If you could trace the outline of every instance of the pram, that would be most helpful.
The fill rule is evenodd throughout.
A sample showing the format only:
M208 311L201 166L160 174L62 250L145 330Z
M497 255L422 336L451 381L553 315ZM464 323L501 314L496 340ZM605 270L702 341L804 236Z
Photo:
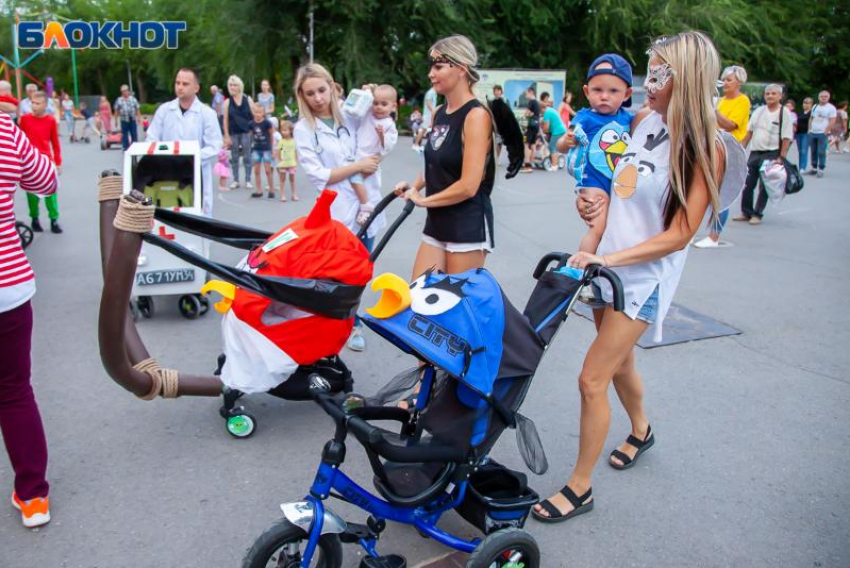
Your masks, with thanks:
M428 271L410 285L393 275L382 275L373 281L372 288L382 290L381 300L363 319L368 326L403 351L415 355L423 365L390 384L371 400L351 394L341 404L326 391L326 382L319 372L312 377L312 397L336 423L335 436L325 444L315 480L303 501L280 505L284 517L257 539L243 561L243 568L274 566L339 568L342 564L341 543L359 543L366 553L360 568L386 567L405 568L406 560L397 554L381 555L375 545L388 520L412 525L423 535L471 555L466 568L537 568L540 564L539 548L532 536L523 530L524 522L538 495L528 487L525 476L491 460L487 455L506 427L517 429L521 452L533 471L545 471L545 459L532 422L518 413L537 367L575 301L579 290L597 276L606 279L613 288L615 309L623 310L623 294L617 275L604 268L592 265L575 279L566 264L569 254L551 253L542 258L533 273L538 282L522 314L511 305L490 273L482 268L451 276ZM350 432L365 449L375 476L373 482L380 498L358 485L340 470L346 454L345 439ZM484 534L484 539L464 540L435 526L441 515L452 508ZM414 409L380 405L389 391L398 392L398 383L412 378L412 385L422 380ZM363 509L370 515L364 524L346 522L323 504L331 496ZM372 424L380 420L400 422L398 434Z
M253 351L229 351L225 340L225 352L235 356L230 360L220 355L217 375L239 376L242 370L262 370L278 379L270 388L249 390L268 393L288 400L310 399L308 377L316 372L327 378L330 393L352 390L351 374L337 354L348 338L361 294L372 273L372 264L413 208L413 202L406 203L401 214L386 231L371 255L359 242L372 220L396 198L394 193L383 198L357 237L330 217L330 205L336 194L325 190L308 216L294 221L275 234L166 208L154 208L151 197L134 190L118 201L123 183L113 172L105 172L101 182L101 247L104 266L104 283L99 322L99 343L104 366L114 381L142 398L189 396L223 396L224 402L220 412L231 435L242 438L253 434L257 420L236 402L244 392L228 386L227 376L191 376L173 371L163 372L148 353L127 310L142 242L152 245L225 281L213 289L226 296L215 308L242 322L241 330L258 340L252 344L236 343L238 347L258 348ZM154 220L175 230L250 252L243 267L233 267L216 262L172 240L148 231ZM358 282L324 276L356 255L358 268L354 272ZM124 206L150 216L126 230L120 222ZM272 252L285 260L295 258L288 272L277 273L266 270L276 262ZM333 267L311 265L304 271L296 271L302 256L325 261ZM293 337L302 350L298 352L280 347ZM340 240L348 244L346 250L339 247ZM256 364L252 364L252 354L258 353ZM226 287L230 286L233 292L228 299ZM237 307L246 309L237 315Z

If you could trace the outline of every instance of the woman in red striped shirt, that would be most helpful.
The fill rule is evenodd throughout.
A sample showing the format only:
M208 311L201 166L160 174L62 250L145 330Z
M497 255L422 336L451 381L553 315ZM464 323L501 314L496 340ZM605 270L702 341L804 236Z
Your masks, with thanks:
M23 524L30 528L46 524L50 519L48 497L49 486L45 478L47 463L47 447L41 419L30 382L31 360L30 356L33 320L30 300L35 292L34 274L23 251L15 226L13 198L17 186L26 191L43 196L53 195L57 187L56 171L50 159L34 148L27 138L8 115L0 113L0 362L0 428L15 475L12 504L21 511Z

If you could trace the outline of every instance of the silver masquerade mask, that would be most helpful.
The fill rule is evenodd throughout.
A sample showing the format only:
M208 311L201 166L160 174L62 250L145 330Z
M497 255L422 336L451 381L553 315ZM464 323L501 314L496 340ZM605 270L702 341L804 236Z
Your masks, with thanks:
M669 80L674 76L675 72L673 68L667 63L662 63L664 64L653 66L648 66L647 71L647 76L644 83L645 90L650 94L654 94L663 89Z

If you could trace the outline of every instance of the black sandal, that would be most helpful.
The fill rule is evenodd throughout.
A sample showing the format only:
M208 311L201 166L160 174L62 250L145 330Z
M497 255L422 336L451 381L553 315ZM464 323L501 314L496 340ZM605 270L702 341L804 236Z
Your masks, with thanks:
M547 499L540 502L541 507L547 512L549 516L545 516L541 514L536 510L532 508L531 512L536 520L546 523L558 523L588 512L592 510L594 506L594 501L591 497L593 488L589 488L585 494L579 497L568 486L564 486L559 492L573 505L574 509L568 513L564 514Z
M619 470L625 470L634 466L641 454L653 446L655 440L650 426L648 426L646 436L644 440L640 440L632 435L629 435L626 442L638 449L633 459L626 454L616 449L609 455L609 465L613 468ZM611 461L612 457L619 459L623 465L617 464Z

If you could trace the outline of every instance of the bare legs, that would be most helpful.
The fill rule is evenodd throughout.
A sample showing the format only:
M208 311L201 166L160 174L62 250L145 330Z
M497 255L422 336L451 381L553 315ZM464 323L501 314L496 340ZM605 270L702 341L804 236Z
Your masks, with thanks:
M615 312L610 306L593 312L599 334L587 353L579 379L581 403L580 439L578 460L572 474L567 483L576 495L583 495L591 486L592 472L602 451L608 432L610 421L610 408L607 395L609 385L613 381L618 396L632 423L632 433L641 439L645 436L648 424L643 405L643 387L641 378L634 366L634 346L649 324L640 320L633 320L624 314ZM559 493L548 500L563 513L568 513L574 507ZM637 449L624 443L619 449L632 457ZM543 516L549 516L545 510L536 504L535 509Z

